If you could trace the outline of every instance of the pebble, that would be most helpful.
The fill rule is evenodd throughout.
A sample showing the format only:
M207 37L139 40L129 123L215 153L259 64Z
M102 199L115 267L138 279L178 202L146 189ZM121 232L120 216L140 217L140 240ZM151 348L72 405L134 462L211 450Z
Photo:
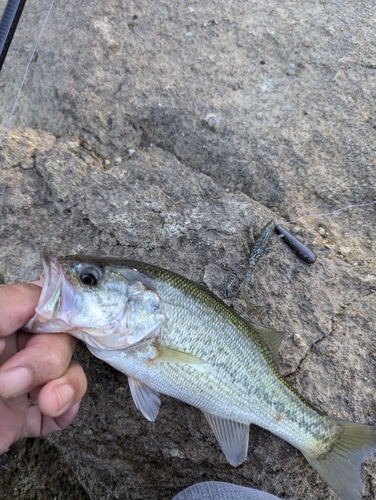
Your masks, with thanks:
M211 25L217 25L221 22L222 18L215 18L217 19L206 20L203 22L203 26L206 27Z
M208 127L208 128L214 132L215 132L218 127L220 118L216 115L212 113L209 113L203 118L202 123Z
M350 249L346 247L342 246L339 249L339 253L343 256L345 257L349 255L350 251Z
M320 227L319 227L317 231L318 231L318 232L321 236L325 236L326 234L326 232L324 228Z
M71 149L75 149L80 147L80 142L78 138L76 138L72 140L67 140L65 144L66 144L67 148Z
M322 257L329 258L329 259L333 258L332 251L330 248L326 247L320 250L320 254Z
M295 65L294 63L290 63L286 70L285 69L285 73L289 76L294 76L296 74Z
M306 346L306 343L302 337L298 334L294 334L293 339L294 342L297 346L302 347Z

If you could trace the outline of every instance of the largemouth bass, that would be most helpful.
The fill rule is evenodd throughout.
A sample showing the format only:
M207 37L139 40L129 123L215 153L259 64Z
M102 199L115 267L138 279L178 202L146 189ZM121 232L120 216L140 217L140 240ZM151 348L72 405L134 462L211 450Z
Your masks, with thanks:
M248 323L207 289L177 274L149 264L130 260L81 256L55 257L44 255L42 259L44 270L42 277L43 287L36 314L24 328L31 332L66 332L84 341L94 355L127 375L131 392L136 406L149 421L155 420L159 410L161 393L177 398L202 410L231 465L236 466L242 463L247 455L250 424L256 424L279 436L300 450L326 483L334 489L342 500L359 500L362 492L360 465L376 451L376 428L326 416L306 402L279 374L275 359L282 334Z

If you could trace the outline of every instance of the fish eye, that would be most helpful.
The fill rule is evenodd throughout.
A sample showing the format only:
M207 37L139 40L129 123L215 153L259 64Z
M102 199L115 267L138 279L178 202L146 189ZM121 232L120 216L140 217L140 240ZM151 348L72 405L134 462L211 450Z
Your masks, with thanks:
M88 286L96 286L101 282L102 276L102 270L97 267L90 265L88 265L83 267L80 271L79 275L79 279L83 285Z

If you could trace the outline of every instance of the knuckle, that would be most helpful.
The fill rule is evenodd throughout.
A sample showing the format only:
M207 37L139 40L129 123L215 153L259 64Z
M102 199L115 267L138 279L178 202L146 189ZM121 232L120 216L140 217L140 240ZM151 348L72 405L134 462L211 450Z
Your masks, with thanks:
M55 350L50 353L48 360L48 363L51 369L61 371L65 370L69 362L67 354L65 350Z
M69 363L67 358L66 353L58 351L52 351L45 355L43 360L41 360L41 364L39 368L35 366L34 367L39 373L35 374L36 378L41 379L41 383L45 383L51 380L60 377L65 371ZM35 365L35 363L32 364Z
M76 394L80 399L84 395L87 389L87 379L84 371L81 365L76 361L72 361L70 365L70 377L75 388Z

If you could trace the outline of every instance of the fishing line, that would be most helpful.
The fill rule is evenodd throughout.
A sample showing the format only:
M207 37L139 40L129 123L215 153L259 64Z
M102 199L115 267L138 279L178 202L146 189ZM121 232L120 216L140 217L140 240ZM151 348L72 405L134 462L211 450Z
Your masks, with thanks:
M30 68L31 63L33 59L44 30L47 23L54 4L55 0L51 0L51 3L45 19L36 42L33 50L28 62L23 78L21 82L20 86L15 102L5 126L4 130L0 138L0 146L2 143L6 133L9 128L12 119L19 100L21 95L22 90L28 73Z
M367 203L356 204L345 206L336 210L327 213L307 214L303 216L293 220L281 222L276 222L276 225L281 225L292 224L297 222L306 218L315 218L331 216L332 215L351 208L356 208L370 206L376 204L376 199L375 201Z
M347 209L354 208L364 207L369 206L376 204L376 200L368 203L356 204L346 206L327 213L313 214L309 214L290 221L284 222L275 222L275 228L276 232L280 234L284 241L296 254L300 258L308 264L312 264L316 261L317 257L315 253L294 236L281 226L284 224L292 224L306 218L321 217L325 217L333 215Z

